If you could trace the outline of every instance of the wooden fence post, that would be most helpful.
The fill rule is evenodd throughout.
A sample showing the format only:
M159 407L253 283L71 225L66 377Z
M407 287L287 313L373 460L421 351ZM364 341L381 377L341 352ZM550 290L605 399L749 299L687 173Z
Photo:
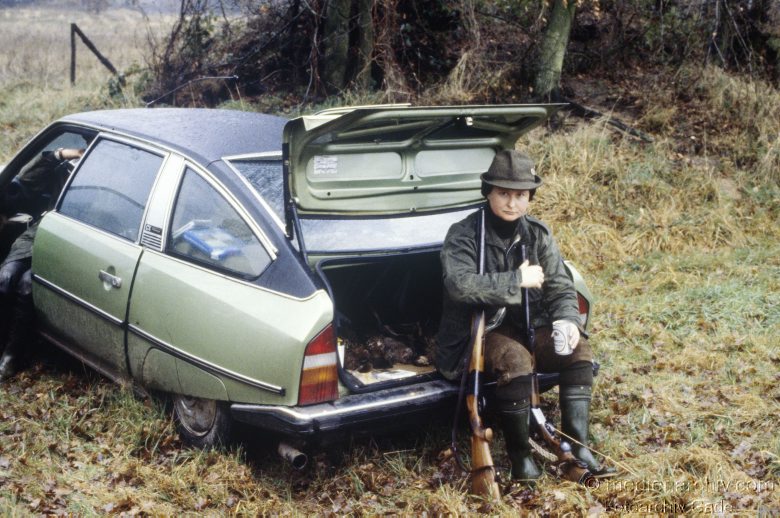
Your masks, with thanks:
M70 26L71 30L70 31L71 55L70 68L70 79L71 85L75 85L76 61L76 45L75 32L76 24L71 22Z
M107 58L102 55L91 41L78 27L75 23L71 23L71 84L75 84L76 52L76 43L75 36L78 35L79 37L87 47L110 72L116 76L119 76L118 72L111 62Z

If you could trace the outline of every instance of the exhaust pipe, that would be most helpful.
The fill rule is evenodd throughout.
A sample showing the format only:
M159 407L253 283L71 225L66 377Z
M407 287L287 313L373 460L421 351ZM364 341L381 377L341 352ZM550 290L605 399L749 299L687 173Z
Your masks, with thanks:
M291 464L294 469L301 470L307 465L308 461L307 455L287 443L280 442L277 449L280 456Z

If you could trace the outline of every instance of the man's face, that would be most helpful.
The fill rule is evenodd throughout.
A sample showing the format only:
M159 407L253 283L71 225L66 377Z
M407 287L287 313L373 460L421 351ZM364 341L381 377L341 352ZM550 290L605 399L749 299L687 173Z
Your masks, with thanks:
M496 216L505 221L510 222L516 221L527 213L530 199L530 190L519 190L496 187L494 186L489 194L486 196L491 210Z

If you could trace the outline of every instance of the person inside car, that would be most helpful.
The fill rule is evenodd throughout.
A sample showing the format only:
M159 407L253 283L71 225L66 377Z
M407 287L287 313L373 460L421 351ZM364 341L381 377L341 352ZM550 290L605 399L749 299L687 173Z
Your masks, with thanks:
M485 274L478 274L479 211L452 225L447 233L441 253L444 289L442 318L438 334L437 367L446 378L455 380L462 372L470 338L471 315L476 308L485 307L488 315L506 307L505 318L485 338L485 372L496 381L495 403L511 464L511 479L529 481L541 477L541 471L532 458L529 443L529 415L531 388L532 358L526 345L525 319L521 309L523 288L527 288L531 305L531 321L536 333L536 367L539 372L559 372L562 432L578 442L572 445L575 456L584 462L593 474L607 474L587 447L593 370L591 346L582 335L576 292L551 231L544 223L528 214L529 205L542 181L535 173L534 164L526 154L513 150L505 150L497 153L487 172L482 175L482 193L487 201L485 212ZM526 246L529 260L521 260L521 244ZM565 354L556 353L556 340L558 346Z
M34 313L33 309L31 271L33 241L41 214L53 207L73 167L70 161L80 159L85 149L61 148L54 151L45 151L14 179L3 194L2 209L7 217L18 212L27 215L27 228L13 243L0 268L0 348L2 352L0 359L0 381L5 381L16 373L26 344L29 342Z

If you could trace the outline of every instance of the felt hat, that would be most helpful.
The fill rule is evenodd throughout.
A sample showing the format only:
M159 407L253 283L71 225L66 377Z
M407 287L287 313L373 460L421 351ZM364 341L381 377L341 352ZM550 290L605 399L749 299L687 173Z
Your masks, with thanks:
M520 190L534 190L542 184L542 180L536 173L533 161L524 153L514 150L502 150L497 152L487 172L481 175L481 180L486 183L497 187Z

